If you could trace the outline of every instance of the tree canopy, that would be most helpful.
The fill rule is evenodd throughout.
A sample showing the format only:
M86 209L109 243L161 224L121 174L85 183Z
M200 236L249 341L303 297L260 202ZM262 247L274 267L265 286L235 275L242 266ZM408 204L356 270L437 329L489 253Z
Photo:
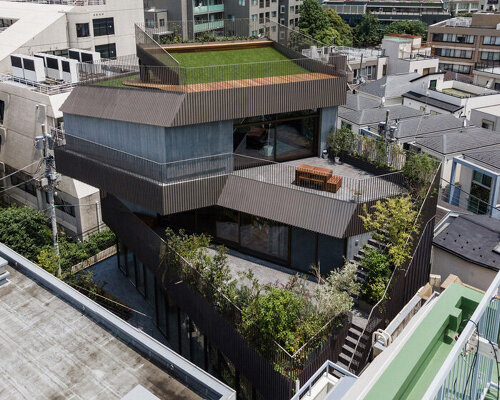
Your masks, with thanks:
M397 21L393 22L387 26L384 30L384 34L393 33L414 35L421 36L424 41L427 37L427 30L428 26L424 22L416 20L403 20L401 21Z
M359 47L366 47L375 46L381 43L381 25L379 19L375 16L371 14L364 14L360 23L354 29L354 44Z
M41 248L51 244L51 231L47 224L47 217L41 212L28 207L10 207L0 209L0 241L15 251L32 261L36 260Z
M300 17L299 28L302 33L311 37L321 42L326 45L352 45L352 28L333 10L329 9L325 11L317 0L305 0L300 7ZM332 38L335 41L332 43Z

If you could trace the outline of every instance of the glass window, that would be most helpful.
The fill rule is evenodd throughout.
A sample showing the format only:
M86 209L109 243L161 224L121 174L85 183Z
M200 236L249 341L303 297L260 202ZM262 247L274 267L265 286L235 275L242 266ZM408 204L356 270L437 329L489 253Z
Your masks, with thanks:
M140 293L144 296L146 296L145 287L144 266L142 262L138 259L136 257L137 284L137 288Z
M162 290L157 286L156 297L157 324L158 328L163 334L167 336L167 311L165 303L165 296Z
M5 102L2 100L0 100L0 124L3 124L5 112Z
M131 283L135 286L137 286L136 283L136 273L135 262L135 258L134 254L129 251L127 254L127 266L128 276Z
M95 46L95 51L101 54L101 58L109 59L113 59L116 58L116 45L113 43L109 44L107 44L103 45Z
M107 18L93 19L93 24L94 36L97 36L112 35L115 33L114 28L114 20L112 16L111 18Z
M478 171L474 170L473 175L473 179L472 177L473 182L479 183L480 184L488 188L492 188L491 187L492 178L489 176Z
M483 44L488 45L500 45L500 36L484 36L483 40Z
M318 262L320 269L321 274L325 277L331 270L339 268L343 265L344 259L344 240L331 237L319 234L318 237Z
M125 274L127 273L126 260L126 255L127 249L121 241L119 241L118 244L118 250L119 254L118 265L120 270Z
M147 268L144 268L145 274L146 300L152 305L156 304L155 303L155 280L154 276L151 271Z
M310 156L314 154L314 148L316 125L316 118L303 118L305 119L294 120L276 123L276 150L275 161L282 161Z
M288 226L272 221L263 218L241 213L241 246L269 257L285 261L288 259Z
M32 196L36 196L36 187L33 178L29 175L21 171L17 171L8 165L5 165L5 174L10 175L10 181L12 186L17 186L17 189L21 190L32 195Z
M77 37L88 37L90 36L90 32L89 23L77 23L76 25L76 29Z
M495 61L499 61L500 59L500 52L496 52L482 51L481 54L481 60Z
M488 129L489 130L493 130L494 128L494 122L492 121L486 120L482 120L482 128Z

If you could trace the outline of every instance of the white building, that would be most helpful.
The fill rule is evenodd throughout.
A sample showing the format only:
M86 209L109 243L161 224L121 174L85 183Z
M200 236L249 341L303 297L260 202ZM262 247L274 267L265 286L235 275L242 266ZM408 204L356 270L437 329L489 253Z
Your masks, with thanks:
M473 125L498 132L500 132L500 104L484 107L472 110L471 113L470 121Z
M9 56L14 53L30 55L39 52L50 52L54 54L66 56L69 48L75 48L99 52L102 58L112 58L125 55L135 54L135 23L143 23L144 19L143 0L61 0L56 4L39 4L36 0L19 2L4 0L0 0L0 26L5 25L0 31L0 72L5 72L9 70Z
M11 75L3 75L0 80L0 176L10 176L0 181L0 200L5 204L26 205L47 212L49 206L46 192L41 188L40 178L45 169L39 162L42 156L40 151L35 149L34 144L35 136L41 135L41 124L45 123L49 128L61 126L63 114L58 110L69 94L71 89L67 84L46 86L38 83L36 86L14 81ZM82 239L99 230L102 226L98 189L73 179L63 176L57 187L55 198L57 224L70 235Z
M454 80L444 81L444 74L434 74L426 82L416 85L409 91L403 94L403 104L409 107L421 110L428 114L452 113L456 116L465 116L469 121L471 116L471 110L496 104L500 104L500 92L490 89Z

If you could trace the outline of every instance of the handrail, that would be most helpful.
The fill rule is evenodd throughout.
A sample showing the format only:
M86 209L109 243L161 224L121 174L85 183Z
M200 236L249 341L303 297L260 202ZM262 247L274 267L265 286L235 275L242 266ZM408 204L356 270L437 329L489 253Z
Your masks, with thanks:
M373 311L378 308L387 295L388 290L394 277L398 267L395 267L392 273L388 283L383 294L381 298L372 308L367 319L369 322L372 315ZM353 360L358 348L361 341L366 331L367 324L363 329L362 333L359 337L354 350L353 355L349 363L348 368L350 368ZM438 172L441 169L442 163L440 163L435 173L434 174L424 199L430 195L432 187L432 183L436 178ZM422 213L425 202L424 200L421 205L418 213L415 219L413 226L417 224ZM405 248L411 239L410 236L405 243Z
M318 377L324 373L329 374L329 369L332 368L345 376L352 377L356 379L359 377L329 360L327 360L317 371L302 387L290 400L300 400L301 396L307 391L310 392L313 385L316 381Z
M491 300L497 296L497 293L500 288L500 272L498 272L492 283L489 287L485 294L454 345L443 364L425 393L423 400L432 400L437 396L454 365L455 361L459 358L462 352L480 320L482 316L486 313ZM500 313L499 309L496 313Z

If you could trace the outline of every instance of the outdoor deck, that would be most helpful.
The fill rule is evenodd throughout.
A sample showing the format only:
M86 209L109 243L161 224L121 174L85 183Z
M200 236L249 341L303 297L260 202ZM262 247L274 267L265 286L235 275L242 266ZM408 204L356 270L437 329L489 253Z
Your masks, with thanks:
M123 85L133 87L151 89L155 89L167 91L182 92L188 93L227 89L261 86L319 80L326 79L334 79L337 77L322 73L307 73L305 74L299 74L248 79L224 81L220 81L204 83L180 85L171 85L148 83L144 83L137 79L123 81Z
M383 179L346 163L336 164L330 160L317 157L312 157L288 162L257 167L233 172L233 175L285 187L292 189L304 191L314 194L328 197L339 200L365 202L392 196L403 193L406 191L403 187L395 183L389 179ZM322 190L295 185L295 170L300 164L304 164L331 169L334 175L342 177L342 184L340 189L336 193L332 193ZM354 197L359 193L357 199Z

